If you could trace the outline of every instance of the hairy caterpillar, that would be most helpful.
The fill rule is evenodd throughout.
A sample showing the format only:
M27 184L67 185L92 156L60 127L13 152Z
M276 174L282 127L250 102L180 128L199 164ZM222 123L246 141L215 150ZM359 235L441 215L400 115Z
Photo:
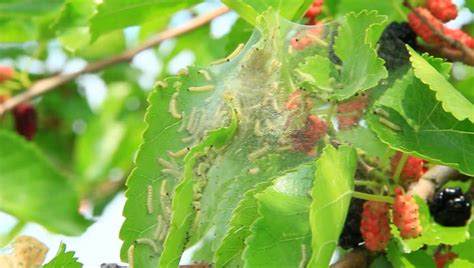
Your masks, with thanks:
M304 244L302 244L301 247L301 254L302 258L299 263L298 268L302 268L306 267L307 257L306 249L306 245Z
M175 92L172 96L169 104L169 108L168 110L174 118L181 119L182 117L182 115L181 114L177 112L176 102L177 100L178 92Z
M154 253L157 254L159 253L159 249L155 242L153 240L146 238L138 238L136 241L137 244L144 244L150 246L153 250Z
M152 185L148 185L147 188L147 204L146 202L147 208L147 213L149 214L153 214L154 209L153 206L153 189Z
M198 73L199 74L203 75L206 80L211 81L212 79L208 71L206 70L199 70Z
M262 156L270 150L270 146L267 144L262 147L263 148L258 149L255 151L249 154L247 157L250 161L255 161L257 159Z
M202 92L211 91L215 89L215 85L205 85L203 86L199 86L189 87L188 90L192 92Z
M227 58L221 59L211 63L212 64L214 65L219 64L226 62L228 62L237 56L240 52L243 49L244 45L243 43L240 43L233 52L226 57Z
M182 157L182 156L186 155L186 154L190 149L191 148L187 147L185 148L184 148L178 151L177 152L167 151L170 156L176 158Z
M133 244L128 248L127 253L128 260L129 266L129 268L133 268L134 266L134 246Z

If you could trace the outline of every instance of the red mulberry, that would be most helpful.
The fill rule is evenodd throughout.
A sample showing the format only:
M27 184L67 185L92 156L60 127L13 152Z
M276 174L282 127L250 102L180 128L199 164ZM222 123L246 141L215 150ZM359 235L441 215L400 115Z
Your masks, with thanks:
M389 222L389 206L387 203L383 203L374 201L365 201L363 208L361 224L361 232L365 242L365 246L370 250L375 251L383 251L387 245L391 237Z
M410 183L418 181L421 177L427 170L424 166L426 162L425 160L412 156L408 156L408 157L404 165L400 176L400 180L404 183ZM392 174L395 174L397 168L399 163L402 156L402 152L397 152L391 161L391 168Z
M457 6L450 0L427 0L426 2L426 6L429 11L437 18L443 22L446 22L451 20L457 17L458 13Z
M15 126L18 133L23 136L28 140L32 140L35 135L37 131L37 115L36 110L31 104L27 103L21 103L14 108L13 111Z
M403 193L401 188L395 188L395 201L393 205L393 222L398 228L400 232L400 236L403 238L415 238L419 236L422 232L422 228L420 224L419 215L418 205L413 197L409 195Z
M297 131L293 136L294 148L298 151L304 152L310 155L315 155L314 148L315 144L322 138L326 135L327 130L327 126L326 122L315 115L308 115L304 129Z
M345 102L338 105L337 110L337 117L339 125L339 129L343 130L348 129L358 124L368 103L368 95L363 95L350 100Z
M0 66L0 83L4 82L5 81L9 80L13 77L14 73L14 71L11 67L5 66Z

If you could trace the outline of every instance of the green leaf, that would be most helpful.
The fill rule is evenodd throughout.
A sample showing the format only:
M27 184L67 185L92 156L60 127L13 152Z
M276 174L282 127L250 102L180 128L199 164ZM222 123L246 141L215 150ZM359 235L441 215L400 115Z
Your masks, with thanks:
M80 235L91 223L85 219L78 213L79 203L78 197L71 182L57 171L45 158L35 145L14 134L4 131L0 131L0 188L2 192L0 196L0 210L13 215L22 221L32 221L42 225L51 231L68 235Z
M303 80L303 84L309 85L312 90L317 92L322 98L327 99L343 100L349 98L355 94L376 86L381 79L387 78L388 74L384 66L384 61L377 57L375 46L382 30L387 21L387 17L378 15L376 11L370 12L365 11L357 14L349 13L341 23L341 25L338 29L338 34L335 40L334 50L337 55L343 62L342 68L336 68L325 55L313 55L306 58L296 71L297 75Z
M76 140L74 154L76 172L82 192L87 192L99 182L107 180L112 169L121 169L125 171L130 168L130 163L136 150L140 143L140 135L142 127L141 122L137 122L135 117L130 117L120 118L125 109L126 103L130 96L131 92L131 85L124 83L110 84L107 98L101 108L98 116L89 121L86 131L79 136Z
M56 32L62 45L68 50L73 52L87 45L90 40L90 35L88 25L89 19L95 11L96 3L92 0L66 0L59 14L53 24L50 26L52 30Z
M199 157L206 154L208 149L213 148L220 149L229 143L232 139L237 131L238 123L237 116L234 109L232 109L233 115L229 126L213 130L209 132L207 137L200 143L190 149L184 159L184 177L180 183L176 186L173 198L172 209L173 212L170 224L170 229L164 242L163 251L160 257L160 267L174 267L178 266L181 255L187 243L186 236L192 224L196 209L193 205L194 198L194 186L197 180L194 174L195 165Z
M455 245L452 247L452 251L456 253L459 257L459 258L467 260L474 263L474 254L471 253L473 253L472 250L474 247L474 238L472 238L470 239L465 241L465 242Z
M75 52L75 54L88 60L96 60L106 58L114 55L124 51L126 47L125 42L125 37L123 31L120 30L102 35L90 45L84 47L83 44L77 44L78 48L81 47L83 48ZM71 34L73 35L66 34L60 37L64 45L68 46L67 45L76 41L77 43L77 36L81 37L85 34L89 34L86 32L78 32L76 31ZM85 39L83 40L79 40L79 42L89 42L89 40Z
M449 113L444 111L440 102L436 100L434 92L429 89L427 85L419 81L410 70L403 78L395 83L375 104L376 108L383 108L388 116L369 114L368 119L370 128L375 131L380 139L394 149L409 153L436 163L447 165L457 169L466 174L474 175L474 124L466 120L460 122Z
M251 225L251 235L245 242L247 246L244 251L243 258L245 263L245 267L297 267L302 263L306 263L310 252L310 239L311 235L308 219L309 208L311 200L307 194L311 187L312 175L315 169L310 165L301 165L297 170L284 175L276 179L271 187L269 187L261 193L257 194L258 206L258 213L262 216Z
M42 1L30 0L7 0L0 3L0 18L5 17L16 17L14 18L22 17L41 16L55 11L60 8L64 0L46 0Z
M233 212L230 223L230 227L220 246L216 251L215 256L215 267L232 267L242 263L243 261L241 258L245 245L245 241L251 234L250 227L255 221L260 216L258 212L258 205L256 195L271 185L271 182L267 181L268 182L263 182L255 186L255 188L246 192L236 208Z
M326 91L332 91L332 83L333 79L330 74L332 65L330 60L326 57L315 55L306 58L305 62L300 64L298 69L296 69L296 73L302 78L305 83L316 86L318 89Z
M431 268L437 267L432 257L425 251L420 250L409 254L402 254L402 253L395 242L391 241L388 246L387 254L388 260L392 263L393 267L402 268L413 268L422 267Z
M409 10L403 7L398 0L387 0L383 1L375 0L338 0L337 10L338 14L345 14L351 12L359 12L367 9L375 10L380 14L388 16L390 20L394 20L399 21L406 20L406 16ZM333 2L332 0L327 2Z
M143 141L136 158L136 167L128 179L127 184L128 189L126 193L127 199L124 210L125 221L120 232L120 237L124 242L121 249L121 257L126 261L128 248L134 244L137 239L142 238L156 240L160 248L162 241L156 237L155 231L159 228L158 216L162 217L165 225L170 223L166 221L169 217L168 212L171 208L166 203L160 204L162 200L168 200L170 196L164 196L159 193L164 181L169 185L163 191L168 194L176 186L178 178L164 171L167 167L158 161L161 158L177 166L172 169L179 173L183 162L182 157L172 158L168 152L176 152L190 145L181 139L190 137L185 131L177 131L187 124L193 107L200 107L213 92L196 93L186 90L190 87L210 84L203 75L197 72L201 70L211 73L209 69L190 67L188 75L183 77L169 77L164 84L153 91L148 100L150 104L145 119L147 127L143 135ZM149 246L140 243L134 246L134 264L138 267L153 267L158 265L159 259L159 253ZM184 121L172 116L169 111L170 104L172 97L177 91L176 107L184 116ZM148 190L150 186L152 190L152 213L148 213L147 209Z
M407 47L411 55L410 60L414 69L414 75L436 93L436 99L441 102L442 108L453 115L457 119L460 121L467 119L474 123L474 104L464 97L461 92L455 89L440 72L421 56L411 48Z
M285 18L293 21L297 21L302 17L313 1L314 0L296 0L292 1L278 0L262 0L258 1L248 0L223 0L222 2L237 12L239 15L250 23L254 25L256 24L256 18L262 13L266 11L271 7L271 8Z
M74 251L70 251L66 252L66 245L62 242L59 247L58 251L56 255L51 261L44 265L44 268L82 268L83 266L82 264L78 262L76 257L74 257L75 253Z
M334 97L339 100L343 100L348 98L358 92L364 91L377 85L380 80L386 78L388 74L384 66L384 61L378 58L375 49L375 42L378 38L378 33L387 22L387 17L379 15L374 11L369 12L363 11L357 14L351 13L345 16L345 20L339 28L334 47L335 52L343 62L343 66L340 78L337 79L341 84L341 89L335 90Z
M376 157L383 158L389 153L391 149L385 144L381 142L373 131L367 128L363 127L356 127L348 130L340 131L335 135L339 140L347 142L357 148L363 151L368 155L372 157Z
M321 156L316 162L316 169L313 186L311 194L313 199L310 210L310 219L312 238L312 246L313 254L309 262L308 267L328 267L329 263L337 244L338 239L343 227L349 206L354 185L353 180L357 164L357 155L353 148L346 146L342 146L337 149L327 144Z
M448 266L448 268L461 268L474 267L474 262L470 262L470 261L458 258L455 258Z
M158 17L163 18L169 18L176 12L182 9L197 3L197 0L185 0L181 1L165 0L104 0L103 3L98 6L98 12L91 18L90 23L92 38L94 40L105 33L130 26L141 24Z

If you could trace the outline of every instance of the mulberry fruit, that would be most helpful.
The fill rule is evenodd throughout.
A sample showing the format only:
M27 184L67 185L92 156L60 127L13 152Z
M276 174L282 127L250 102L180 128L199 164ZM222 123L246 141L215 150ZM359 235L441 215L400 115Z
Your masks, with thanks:
M446 22L451 20L457 17L458 13L457 6L450 0L427 0L425 5L430 12L437 18L443 22Z
M437 45L444 45L444 42L437 36L435 34L431 29L428 24L424 23L424 21L413 11L408 14L408 21L410 26L416 34L422 38L425 42ZM441 21L434 17L427 9L421 7L417 7L416 10L418 14L422 16L435 28L442 32L444 31L444 27Z
M447 263L452 260L456 259L459 256L453 252L449 252L445 253L437 252L434 256L434 258L436 265L437 268L444 268Z
M471 215L471 197L467 194L463 194L462 190L458 187L453 188L445 188L441 190L436 193L433 199L430 203L430 212L436 222L441 225L446 226L452 227L459 226L465 226Z
M31 104L27 103L21 103L15 107L12 112L14 117L15 127L18 133L23 136L28 140L32 140L35 135L37 131L37 115L36 110Z
M364 241L360 229L361 219L364 200L355 198L352 198L349 208L345 223L343 229L339 238L339 246L345 249L350 249L356 247Z
M337 117L339 125L339 129L343 130L348 129L358 124L368 103L368 96L365 94L345 102L338 105L337 110Z
M317 142L326 135L327 129L327 125L325 121L321 119L315 115L311 114L307 117L304 129L300 130L293 135L294 144L294 148L298 151L304 152L310 155L314 155L314 147Z
M324 1L325 0L315 0L305 14L304 17L310 19L310 20L320 14Z
M426 162L425 160L412 156L408 156L408 157L404 165L400 176L400 180L404 183L410 183L418 181L421 177L427 170L424 166ZM395 156L391 159L391 168L392 174L396 174L395 173L399 163L402 156L402 152L397 152Z
M363 206L361 225L360 230L362 234L363 238L365 242L365 246L370 250L375 251L383 251L387 245L391 237L389 222L389 206L387 203L383 203L374 201L366 201Z
M395 188L395 201L393 205L393 222L398 228L400 232L400 236L403 238L416 238L421 234L422 230L419 219L419 213L418 206L414 198L410 195L404 194L400 188Z
M433 27L437 29L446 36L458 41L471 48L474 48L474 39L466 33L461 30L457 29L450 29L444 26L441 21L432 15L427 9L419 7L415 10L428 21ZM453 48L451 45L440 39L432 30L427 24L412 11L408 16L409 26L426 42L432 44L441 46L445 46Z
M5 81L9 80L13 77L14 73L14 71L11 67L5 66L0 66L0 83L4 82Z

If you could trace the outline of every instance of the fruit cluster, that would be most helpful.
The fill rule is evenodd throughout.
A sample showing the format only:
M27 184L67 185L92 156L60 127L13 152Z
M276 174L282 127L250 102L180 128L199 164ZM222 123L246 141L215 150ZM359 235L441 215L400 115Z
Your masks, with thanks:
M391 237L390 228L390 206L386 203L371 201L366 201L364 204L360 229L367 248L372 251L381 251L385 249ZM395 201L392 206L393 216L393 222L399 230L401 238L414 238L421 235L422 229L419 218L418 205L412 196L403 193L400 188L395 188Z
M37 131L37 116L36 109L31 104L27 103L21 103L13 108L12 112L14 119L15 128L18 133L23 136L28 140L32 140L35 135ZM5 82L14 78L15 71L11 67L5 66L0 66L0 84ZM0 95L0 103L5 101L10 97L7 95Z
M436 222L441 225L453 227L458 226L464 226L470 218L471 214L472 201L469 194L464 194L459 187L451 188L448 187L441 190L436 193L433 199L430 203L430 212Z
M426 42L430 44L453 48L447 41L440 37L441 34L446 37L450 38L459 42L470 48L474 48L474 39L462 30L458 29L450 29L442 23L448 21L457 17L457 7L453 4L451 0L427 0L424 7L418 7L416 8L408 14L408 21L411 28ZM436 33L437 30L440 34Z
M299 90L292 93L285 104L285 109L289 111L293 111L298 109L304 113L304 114L308 114L304 123L304 127L292 133L293 145L294 149L297 151L303 152L314 157L315 153L314 146L319 141L326 135L327 131L327 123L322 119L316 115L310 114L313 104L310 98L300 90Z

